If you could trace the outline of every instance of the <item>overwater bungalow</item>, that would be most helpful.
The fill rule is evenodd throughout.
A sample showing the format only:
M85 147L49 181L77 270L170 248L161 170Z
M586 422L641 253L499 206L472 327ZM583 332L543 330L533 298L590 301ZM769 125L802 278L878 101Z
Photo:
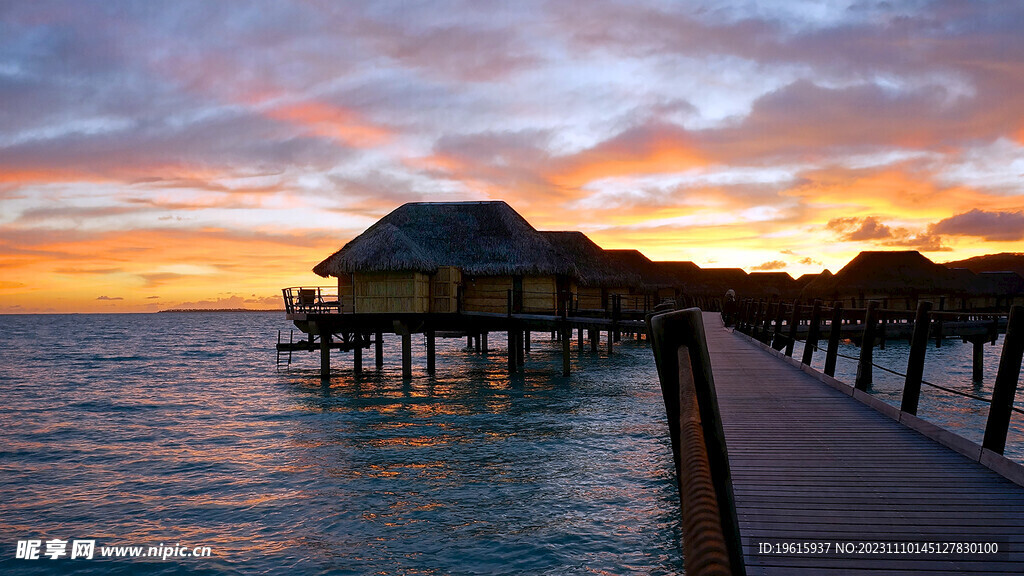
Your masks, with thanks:
M849 307L864 307L869 300L879 300L884 308L899 310L914 310L919 300L934 301L936 310L960 308L965 297L972 293L972 279L933 262L916 251L866 251L861 253L830 278L823 275L811 283L803 290L802 299L818 298L828 301L840 301Z
M609 294L617 295L622 299L624 308L636 310L651 310L659 303L663 301L674 300L676 296L675 280L660 266L635 249L614 249L605 251L614 266L623 271L640 279L640 283L613 287L608 289Z
M792 300L800 294L796 281L787 273L783 271L756 271L748 274L747 279L747 296L755 298L762 298L770 300Z
M639 273L621 265L603 249L580 231L544 231L540 233L559 251L562 258L574 264L576 271L570 283L570 289L575 296L574 308L578 311L585 312L605 311L609 309L609 296L621 292L631 286L639 287L643 285L643 280Z
M512 290L514 312L553 312L560 308L559 294L569 289L568 282L577 271L572 263L564 259L541 234L504 201L485 202L409 203L396 209L314 267L312 271L323 277L337 277L340 311L360 314L401 313L507 312L508 294Z

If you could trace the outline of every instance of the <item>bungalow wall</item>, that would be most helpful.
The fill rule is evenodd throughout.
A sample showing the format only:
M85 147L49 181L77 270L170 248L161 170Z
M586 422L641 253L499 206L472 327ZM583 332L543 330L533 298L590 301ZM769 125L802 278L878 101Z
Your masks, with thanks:
M522 312L527 313L554 313L557 309L557 279L553 276L524 276L522 280Z
M467 311L507 313L507 294L513 287L513 276L463 276L463 309Z
M441 266L431 278L431 288L430 313L453 313L458 312L458 287L461 282L462 276L459 268L452 266Z
M430 305L430 277L422 272L357 272L353 274L354 313L426 313Z
M553 313L557 307L557 280L555 276L526 276L522 277L504 276L463 276L463 309L467 311L505 313L508 309L508 290L515 290L516 307L527 313Z
M345 313L351 313L353 310L354 298L352 274L342 274L338 279L338 297L341 311Z

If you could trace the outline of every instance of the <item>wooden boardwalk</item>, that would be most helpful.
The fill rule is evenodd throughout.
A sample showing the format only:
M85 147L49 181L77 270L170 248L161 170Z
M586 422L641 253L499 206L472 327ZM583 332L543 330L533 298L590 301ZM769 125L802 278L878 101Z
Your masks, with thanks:
M1024 574L1024 488L823 383L790 364L779 360L744 336L723 329L719 314L705 313L704 320L733 479L748 574L794 575L829 574ZM998 554L860 553L863 543L882 543L897 552L903 544L996 543ZM812 543L830 546L827 552L804 551L786 553L787 547ZM837 550L837 544L853 543L854 553Z

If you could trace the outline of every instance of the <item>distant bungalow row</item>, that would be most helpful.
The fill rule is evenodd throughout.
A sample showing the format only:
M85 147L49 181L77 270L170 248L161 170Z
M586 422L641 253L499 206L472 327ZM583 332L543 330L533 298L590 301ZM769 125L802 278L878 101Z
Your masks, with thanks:
M1024 278L1014 272L975 273L936 264L915 251L863 252L837 273L807 274L795 279L785 272L746 272L739 268L702 268L689 261L654 262L636 250L605 250L578 231L538 231L504 201L443 203L409 203L397 208L312 269L319 276L337 278L337 294L327 295L307 289L285 289L285 303L290 313L317 306L321 311L362 314L447 314L456 312L562 314L606 313L616 307L621 311L646 312L661 304L718 309L727 291L733 290L738 298L839 301L851 307L863 306L867 300L880 300L883 308L913 310L919 300L931 300L938 310L1001 310L1024 302Z

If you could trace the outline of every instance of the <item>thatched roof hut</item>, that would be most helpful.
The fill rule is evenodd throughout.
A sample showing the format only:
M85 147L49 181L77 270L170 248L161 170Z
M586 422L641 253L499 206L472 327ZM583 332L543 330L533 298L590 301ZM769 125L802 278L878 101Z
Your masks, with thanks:
M748 274L741 268L705 268L701 270L704 289L707 293L717 296L724 295L728 289L734 290L739 298L749 297L749 287Z
M456 266L468 275L530 275L575 274L575 267L520 215L503 201L483 202L411 203L400 206L313 268L314 273L324 277L359 272L413 271L430 274L442 266Z
M626 273L638 276L641 281L640 287L648 289L670 288L674 286L674 279L664 271L662 267L652 261L636 249L615 249L605 251L613 265Z
M783 298L787 299L796 297L798 293L796 281L787 272L781 271L756 271L748 274L747 281L747 285L753 296L759 297L778 298Z
M574 265L576 270L575 277L579 285L588 287L639 286L642 282L641 276L634 271L619 267L611 256L583 233L578 231L543 231L539 233L559 252L560 257Z
M831 278L826 278L824 274L806 287L804 292L805 296L827 299L836 299L853 296L870 297L881 295L896 297L959 292L963 290L964 279L944 266L936 264L916 251L866 251L859 254Z

